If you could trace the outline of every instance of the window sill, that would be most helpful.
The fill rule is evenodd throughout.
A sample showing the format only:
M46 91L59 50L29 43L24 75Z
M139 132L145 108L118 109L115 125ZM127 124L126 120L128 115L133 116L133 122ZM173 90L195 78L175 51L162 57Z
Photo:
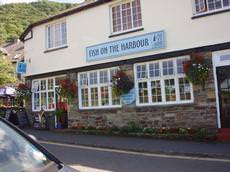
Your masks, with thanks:
M123 35L131 33L141 31L145 29L142 27L141 28L131 29L133 30L128 30L123 32L115 33L112 34L108 37L110 38Z
M226 8L228 9L223 9L219 10L206 12L199 14L195 14L195 15L190 18L192 19L196 19L197 18L204 17L217 14L221 13L228 12L230 11L230 8Z
M59 47L45 50L44 53L46 53L59 50L61 49L68 48L68 45L64 45L64 46Z

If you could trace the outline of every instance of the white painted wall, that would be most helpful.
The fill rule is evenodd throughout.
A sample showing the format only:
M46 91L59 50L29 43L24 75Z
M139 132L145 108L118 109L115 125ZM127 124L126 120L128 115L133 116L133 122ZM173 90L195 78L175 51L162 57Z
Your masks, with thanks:
M191 19L192 15L192 5L191 0L141 0L142 12L142 17L144 30L137 32L111 38L109 38L110 32L110 10L109 5L118 2L116 1L95 7L67 17L65 18L67 22L67 40L68 48L46 53L44 53L45 49L45 24L33 28L33 38L25 42L25 56L27 60L30 59L28 75L32 75L73 68L85 66L112 61L116 61L150 55L196 47L221 43L230 42L230 12L222 13L195 19ZM126 38L151 32L159 31L160 30L165 30L166 34L166 48L161 50L144 52L131 55L123 56L110 59L91 62L86 62L86 47L88 46Z

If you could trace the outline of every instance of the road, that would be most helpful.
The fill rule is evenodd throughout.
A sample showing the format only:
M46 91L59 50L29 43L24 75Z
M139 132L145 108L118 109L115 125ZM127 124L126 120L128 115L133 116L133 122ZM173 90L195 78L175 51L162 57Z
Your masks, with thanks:
M62 161L66 164L78 169L82 172L230 172L230 159L215 159L209 158L187 157L170 155L150 154L132 152L126 151L106 149L96 149L92 147L77 146L73 145L62 144L58 144L50 142L41 142L44 147L45 147Z

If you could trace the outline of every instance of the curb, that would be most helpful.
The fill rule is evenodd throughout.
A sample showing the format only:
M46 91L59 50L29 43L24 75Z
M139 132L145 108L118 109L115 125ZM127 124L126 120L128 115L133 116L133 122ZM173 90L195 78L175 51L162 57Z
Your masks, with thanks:
M46 139L38 137L37 139L38 143L40 141L47 141L66 144L71 144L81 146L85 146L97 148L103 148L117 150L126 151L130 151L140 153L148 153L155 154L180 156L190 157L207 158L212 158L225 159L229 159L230 161L230 155L216 154L200 153L192 152L194 153L182 152L178 152L170 151L172 152L166 151L157 151L151 150L126 148L117 147L113 146L109 146L93 144L82 144L75 142L61 141Z

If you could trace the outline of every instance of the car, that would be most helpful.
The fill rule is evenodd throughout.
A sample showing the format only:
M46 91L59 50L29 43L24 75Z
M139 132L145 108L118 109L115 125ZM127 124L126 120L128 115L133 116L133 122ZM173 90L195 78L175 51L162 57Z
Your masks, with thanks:
M20 129L14 125L2 118L0 118L0 171L3 172L80 172L70 167L65 165L57 158L36 141L34 138L28 135Z

